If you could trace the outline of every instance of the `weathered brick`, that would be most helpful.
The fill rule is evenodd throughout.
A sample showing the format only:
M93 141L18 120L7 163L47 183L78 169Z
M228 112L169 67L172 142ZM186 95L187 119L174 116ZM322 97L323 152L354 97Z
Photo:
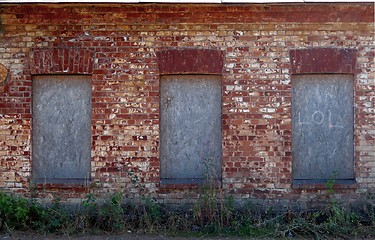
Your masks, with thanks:
M134 4L79 5L71 4L29 4L1 6L0 63L9 68L9 81L0 87L0 190L51 200L58 197L71 203L91 192L102 195L121 190L129 198L135 199L146 193L164 203L194 202L197 198L197 186L160 186L159 137L159 84L160 74L198 73L203 74L222 74L222 186L225 194L232 194L239 199L259 199L263 202L283 200L290 203L297 201L302 205L327 200L328 193L324 186L308 186L292 189L292 160L291 140L292 136L291 75L297 73L295 61L305 63L299 73L312 73L328 71L354 75L355 119L354 131L356 184L335 189L336 197L351 200L360 199L368 192L375 192L374 145L374 79L375 73L374 52L374 6L370 3L320 3L314 4L290 4L268 5L263 4L215 5L156 4L152 5ZM87 185L44 184L35 186L37 191L30 191L34 187L31 180L32 76L41 74L90 74L92 78L92 145L91 178ZM313 61L296 60L293 54L310 48L319 58ZM340 54L350 48L348 61L333 64L335 53ZM142 194L131 181L130 170L140 178L139 183L145 186ZM169 51L174 57L162 64L160 58ZM202 52L210 52L212 58L201 59Z

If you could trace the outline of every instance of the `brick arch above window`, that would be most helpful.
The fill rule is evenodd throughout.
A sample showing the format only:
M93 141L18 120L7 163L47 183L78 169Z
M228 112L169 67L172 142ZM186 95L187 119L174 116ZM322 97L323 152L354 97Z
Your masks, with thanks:
M222 74L223 68L224 56L224 52L220 50L208 49L180 48L182 49L170 49L159 51L156 53L158 60L160 75L179 74Z
M31 74L93 74L94 56L94 50L87 48L58 47L54 47L52 48L36 48L32 49L30 56L30 66Z

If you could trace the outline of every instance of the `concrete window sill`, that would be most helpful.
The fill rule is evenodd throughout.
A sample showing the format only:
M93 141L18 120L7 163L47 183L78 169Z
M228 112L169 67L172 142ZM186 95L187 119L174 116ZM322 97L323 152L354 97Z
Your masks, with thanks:
M44 180L35 179L31 184L37 188L35 189L75 189L88 188L90 185L91 181L87 179L42 179Z
M331 187L327 184L330 180L326 179L328 180L293 180L292 184L292 188L295 189L330 189ZM334 189L355 189L359 186L358 185L354 179L345 179L341 180L335 180L332 187Z
M195 178L183 179L172 178L168 179L161 179L160 182L160 188L165 189L195 189L201 187L205 185L205 179L203 178ZM220 187L221 185L221 179L215 179L214 182L215 187Z

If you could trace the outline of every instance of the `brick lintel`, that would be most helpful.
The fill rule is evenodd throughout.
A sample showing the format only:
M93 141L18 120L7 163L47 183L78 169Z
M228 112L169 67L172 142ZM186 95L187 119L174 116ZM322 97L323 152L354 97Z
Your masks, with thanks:
M93 70L94 58L94 50L87 48L56 47L51 48L33 48L31 52L30 59L30 66L31 74L92 74Z
M219 50L211 49L198 49L182 48L180 49L173 49L163 50L156 53L158 58L159 70L161 75L176 74L222 74L223 68L224 56L223 51Z
M291 72L293 74L325 73L346 74L355 74L356 58L356 49L325 48L310 48L308 49L300 49L290 50Z

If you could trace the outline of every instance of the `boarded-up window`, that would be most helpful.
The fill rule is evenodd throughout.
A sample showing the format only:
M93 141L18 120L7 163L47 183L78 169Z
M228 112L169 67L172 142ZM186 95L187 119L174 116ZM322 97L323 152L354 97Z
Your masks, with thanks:
M171 75L169 76L163 76L161 80L161 115L160 128L161 132L160 147L161 168L160 173L162 183L198 183L203 181L207 175L216 178L221 178L221 154L222 150L221 115L221 80L219 76L209 75Z
M353 133L354 124L353 103L353 75L325 74L319 75L293 75L293 91L292 101L293 113L292 141L293 151L293 179L302 182L324 182L330 179L343 180L349 180L354 178L354 156Z
M58 183L77 183L85 181L90 177L91 145L91 78L88 76L78 76L74 75L62 76L51 75L47 76L38 76L33 79L33 145L33 178L35 182Z

